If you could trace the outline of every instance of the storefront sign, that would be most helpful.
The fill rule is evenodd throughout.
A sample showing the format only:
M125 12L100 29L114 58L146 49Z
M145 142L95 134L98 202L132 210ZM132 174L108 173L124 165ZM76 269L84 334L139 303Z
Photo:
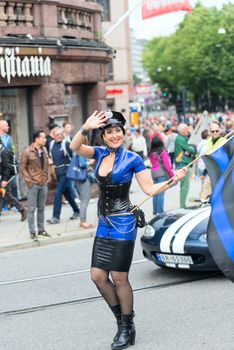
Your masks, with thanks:
M144 95L148 96L151 95L151 85L147 84L140 84L135 86L135 90L137 95Z
M108 95L112 95L121 94L123 93L123 89L119 89L113 88L115 89L107 89L106 92Z
M19 57L20 51L20 47L12 48L4 48L0 47L0 55L3 57L0 57L0 75L3 79L7 79L7 82L10 83L12 78L17 77L44 76L51 76L51 60L47 55L45 58L41 56L42 49L38 47L38 56L29 56L22 57L24 58Z

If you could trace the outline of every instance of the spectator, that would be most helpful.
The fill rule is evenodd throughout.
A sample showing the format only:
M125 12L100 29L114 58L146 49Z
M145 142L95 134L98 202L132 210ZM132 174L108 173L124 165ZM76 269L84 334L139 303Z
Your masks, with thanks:
M167 145L168 155L169 153L172 168L174 167L175 159L175 140L178 134L175 132L175 128L173 127L171 127L167 134Z
M173 177L174 175L170 162L169 157L164 147L162 140L156 135L151 142L151 147L149 155L149 158L152 165L151 169L151 173L154 183L160 183L166 181L168 177ZM153 197L153 215L160 213L164 211L164 192L161 193Z
M87 209L91 195L91 192L92 184L89 178L89 170L92 171L92 165L94 164L94 160L93 159L89 160L86 158L77 155L78 158L79 156L79 161L80 167L85 168L87 173L87 177L86 181L82 182L80 182L76 181L75 183L80 200L80 227L87 229L95 227L87 221ZM87 142L84 143L87 144Z
M9 125L7 121L5 120L0 120L0 136L2 143L2 147L13 151L14 153L15 151L12 138L11 135L8 134L9 130Z
M72 139L71 132L72 134L73 127L70 121L65 121L63 124L63 135L64 139L70 143ZM71 182L70 183L73 193L73 198L76 200L78 194L77 193L77 189L75 185L75 182L71 180L67 180Z
M220 126L220 122L214 121L209 125L210 131L210 135L211 135L207 140L207 142L205 152L209 153L209 149L213 151L222 145L222 142L223 138L221 135L222 130ZM203 202L203 203L208 201L212 193L212 189L210 179L207 173L208 172L205 172L205 176L200 196L201 202Z
M73 127L71 123L72 122L66 121L63 124L63 133L64 139L68 141L70 143L72 139L71 133L72 134Z
M221 146L223 138L221 134L222 132L222 130L219 122L215 121L211 123L209 127L210 129L210 136L207 141L207 146L206 151L214 147L214 148L218 147L217 148Z
M198 156L201 156L205 154L207 147L207 140L209 136L209 132L206 128L205 130L203 130L201 134L202 140L199 144L198 143L197 150ZM200 158L197 163L197 175L200 177L204 175L205 165L204 161Z
M73 190L71 186L71 182L67 179L66 175L72 156L72 151L70 148L69 142L64 139L63 138L62 128L58 127L54 129L54 141L51 141L50 146L50 155L53 161L54 166L57 179L57 184L55 192L53 212L53 217L46 221L51 224L56 224L60 222L60 217L62 206L62 194L64 196L72 208L74 212L70 219L73 220L79 218L79 209L74 199Z
M132 137L132 141L131 150L139 155L144 160L145 157L147 157L147 147L145 138L142 136L139 129L137 129L134 131L134 135Z
M56 124L50 124L48 128L49 128L49 132L46 137L46 144L45 146L47 150L49 158L49 166L50 178L52 181L56 181L55 169L54 168L53 162L50 156L49 152L50 148L50 144L53 139L54 141L54 130L59 126Z
M24 150L21 156L20 172L27 186L28 206L28 223L29 231L31 239L36 239L35 217L35 211L37 207L37 221L38 235L42 237L51 237L45 230L44 223L45 222L44 215L47 193L47 184L49 180L49 160L47 151L45 147L46 141L46 135L42 130L38 130L40 131L35 132L33 138L33 143Z
M11 135L9 135L9 125L7 121L5 120L0 120L0 135L2 142L2 147L12 151L15 153L15 149ZM11 194L17 199L18 198L17 179L17 175L16 175L10 184L11 189L10 190ZM6 206L7 210L9 209Z
M54 138L54 129L58 127L58 125L56 124L50 124L48 128L49 128L49 132L47 136L46 137L46 144L45 146L47 150L49 156L50 143Z
M196 151L194 147L190 145L188 145L189 129L187 125L183 123L178 126L178 134L175 141L175 159L176 169L180 169L188 165L193 159L196 154ZM189 190L190 173L189 168L188 170L183 178L180 183L180 207L182 208L186 208L186 201Z
M0 216L4 205L4 201L5 201L11 205L13 205L21 214L21 221L25 221L27 217L27 212L23 205L17 200L11 192L11 181L13 180L17 173L17 165L15 156L12 150L13 149L3 148L1 138L0 139L0 153L1 162L0 169L1 188L5 189L5 194L1 193L0 196Z
M126 131L123 144L126 149L131 150L132 140L132 136L131 131L130 129L126 129Z
M228 133L232 131L233 129L233 121L231 120L227 120L225 126L225 132Z
M146 127L143 131L143 134L142 134L145 139L147 148L147 155L149 154L151 146L150 133L150 132Z

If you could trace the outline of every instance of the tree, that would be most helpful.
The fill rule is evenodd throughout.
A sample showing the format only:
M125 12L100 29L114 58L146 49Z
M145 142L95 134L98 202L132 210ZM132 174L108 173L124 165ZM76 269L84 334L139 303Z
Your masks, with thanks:
M187 15L175 33L168 37L155 38L149 41L143 53L143 64L153 82L158 83L161 89L168 88L171 93L172 99L176 100L177 96L185 89L193 99L197 107L213 110L227 103L231 104L234 93L234 82L232 78L234 73L234 5L230 4L226 5L220 10L213 8L205 8L198 4L194 9L192 14ZM222 35L218 34L218 28L227 28L226 34Z
M137 85L141 83L141 79L138 77L136 73L133 73L133 77L134 85Z

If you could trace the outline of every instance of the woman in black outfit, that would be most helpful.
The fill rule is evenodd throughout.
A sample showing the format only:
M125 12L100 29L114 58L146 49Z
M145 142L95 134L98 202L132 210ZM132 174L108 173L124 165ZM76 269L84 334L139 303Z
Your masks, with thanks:
M129 191L132 178L134 174L142 190L148 195L156 192L164 183L159 184L154 184L150 175L147 171L141 157L135 153L127 150L122 146L125 132L124 126L125 120L121 113L108 110L104 112L99 112L95 111L86 121L80 130L76 134L71 143L71 148L80 155L96 159L96 167L95 171L100 190L100 195L98 205L98 212L99 220L93 247L92 260L91 277L96 286L116 317L118 327L118 331L112 344L112 350L123 349L135 344L135 327L133 321L134 314L133 307L133 294L131 286L128 279L128 274L132 259L136 235L137 233L135 215L131 213L132 205L129 198ZM101 128L101 135L106 147L90 146L84 145L85 137L89 131L97 128ZM185 170L181 169L177 174L176 181L180 180L185 175ZM111 275L112 281L108 276Z

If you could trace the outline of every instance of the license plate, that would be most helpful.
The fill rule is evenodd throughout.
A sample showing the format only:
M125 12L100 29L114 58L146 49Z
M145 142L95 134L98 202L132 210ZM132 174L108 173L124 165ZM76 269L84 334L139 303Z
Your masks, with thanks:
M166 254L156 253L156 257L157 261L167 263L184 264L193 264L193 261L191 256L184 256L178 255Z

